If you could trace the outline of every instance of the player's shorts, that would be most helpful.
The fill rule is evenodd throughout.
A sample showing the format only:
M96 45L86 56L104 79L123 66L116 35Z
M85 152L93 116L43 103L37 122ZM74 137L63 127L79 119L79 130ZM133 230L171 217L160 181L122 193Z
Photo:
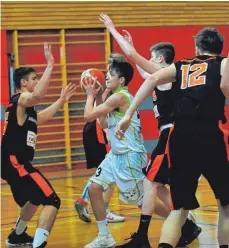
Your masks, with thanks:
M34 205L47 205L47 199L58 199L57 195L51 185L45 177L36 169L32 165L29 161L22 161L14 155L5 155L2 152L2 173L1 177L8 182L11 188L12 193L15 201L21 208L29 201Z
M148 180L162 184L169 184L170 178L170 167L168 151L168 139L173 127L172 123L164 129L160 132L160 136L157 145L153 151L152 152L151 157L149 161L147 166L143 168L143 172L146 176Z
M228 131L221 129L218 123L206 123L197 124L186 121L184 122L176 122L174 128L170 136L169 143L170 150L171 172L170 186L172 202L172 209L178 209L182 208L189 210L200 207L195 195L198 184L198 180L201 174L207 179L215 195L216 199L220 200L221 204L225 205L229 204L229 180L228 143Z
M96 121L92 121L94 122L89 122L85 124L83 131L83 142L85 153L87 163L87 167L88 169L93 168L97 168L104 159L106 155L108 150L105 137L106 136L102 129L100 131L102 136L104 136L104 143L100 143L98 139L98 135L97 128L98 125Z
M94 176L90 178L91 181L96 183L102 186L104 190L113 185L116 184L119 189L120 195L120 200L126 203L131 204L135 204L140 206L142 204L143 196L143 181L145 177L142 172L142 168L146 165L147 161L147 154L145 153L129 152L125 154L119 155L121 154L115 154L110 151L105 158L98 168Z

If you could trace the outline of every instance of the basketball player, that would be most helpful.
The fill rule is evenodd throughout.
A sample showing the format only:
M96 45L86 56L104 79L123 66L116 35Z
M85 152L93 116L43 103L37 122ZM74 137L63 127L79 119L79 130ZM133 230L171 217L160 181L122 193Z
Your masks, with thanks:
M111 247L116 244L116 242L108 229L107 225L106 214L102 192L115 183L120 191L120 199L125 202L140 205L142 200L142 184L144 177L141 168L145 166L147 157L146 154L141 133L140 119L137 111L135 112L131 127L128 131L126 139L121 141L117 140L114 135L116 125L123 115L131 102L133 97L130 94L127 87L133 76L134 71L132 66L127 62L118 62L114 61L110 67L107 76L106 87L111 90L113 94L103 103L102 96L97 94L100 89L95 89L95 82L93 85L89 84L85 85L85 89L87 96L87 100L84 114L86 121L92 121L98 118L103 128L108 128L111 146L111 150L98 168L94 177L91 179L92 183L89 189L89 195L99 230L99 234L97 238L93 240L90 244L86 245L85 248L106 247ZM97 107L93 108L93 104L96 97Z
M164 223L159 244L159 248L170 248L175 246L180 236L181 227L186 219L189 210L198 208L199 205L195 195L199 177L202 173L208 181L214 193L217 200L219 209L218 240L220 248L228 248L229 226L229 196L228 192L229 184L229 170L227 154L228 150L228 132L223 131L220 126L221 122L225 122L224 110L225 100L225 96L228 97L229 87L228 76L224 76L221 83L221 75L228 72L223 70L227 59L220 56L223 48L224 39L220 32L214 28L203 28L195 37L196 53L196 57L179 61L155 73L145 80L136 95L131 105L118 125L116 135L120 138L125 137L125 132L129 127L131 119L136 109L147 96L156 86L176 81L174 84L176 101L173 113L174 128L170 134L169 143L169 150L171 165L171 186L172 210L169 216Z
M16 94L12 96L8 107L6 111L5 126L4 134L2 140L2 148L1 153L2 163L2 169L1 178L7 181L10 186L15 202L20 206L21 210L15 227L10 234L5 243L10 246L27 245L32 244L32 248L43 248L47 244L46 240L51 230L56 218L61 202L51 185L43 175L36 169L32 166L32 162L34 155L37 133L37 125L41 125L54 116L54 115L75 92L75 86L69 84L66 89L62 91L59 99L49 107L37 114L34 107L45 97L49 85L50 79L54 64L54 61L51 50L51 46L46 43L44 45L44 51L47 62L47 67L39 82L38 80L35 69L30 67L21 67L15 70L14 75L14 82L17 90ZM29 222L38 208L39 204L43 206L38 222L34 240L26 233L28 220Z
M144 195L142 209L142 213L138 230L132 237L129 243L116 247L132 247L130 248L150 247L147 234L152 215L155 210L157 196L161 199L166 206L170 209L170 191L164 186L169 183L169 166L168 155L166 151L167 142L169 134L173 126L172 122L171 114L174 104L174 99L172 87L172 82L165 85L156 87L153 93L154 112L158 122L158 127L160 134L158 144L152 152L151 158L147 167L143 168L143 173L147 176L144 180ZM158 43L150 48L151 58L149 61L144 58L140 55L137 52L133 47L133 41L131 36L126 30L126 40L117 32L110 18L106 15L101 14L101 19L107 28L118 42L124 51L130 51L127 53L137 65L138 70L141 76L146 79L151 75L144 70L150 71L152 73L161 68L167 67L172 63L175 56L175 51L174 47L171 43L165 42ZM193 218L190 214L182 229L182 235L177 245L178 246L184 246L189 244L200 234L201 230L192 220ZM138 66L138 64L141 64L145 70Z
M92 168L97 168L101 163L104 159L107 153L109 152L110 148L108 144L108 133L107 128L103 130L97 120L92 121L94 122L86 122L83 132L83 141L85 153L86 155L87 167ZM81 197L76 200L75 204L75 208L77 212L80 219L85 222L91 222L91 218L87 206L89 199L88 190L91 184L90 178L83 192ZM114 187L109 187L103 194L104 201L106 210L106 216L108 223L116 223L125 221L125 217L116 215L109 210L109 203L113 193ZM121 54L116 53L112 53L108 59L108 68L114 61L119 62L124 62L126 61L125 57ZM110 95L111 91L106 89L102 97L103 101Z

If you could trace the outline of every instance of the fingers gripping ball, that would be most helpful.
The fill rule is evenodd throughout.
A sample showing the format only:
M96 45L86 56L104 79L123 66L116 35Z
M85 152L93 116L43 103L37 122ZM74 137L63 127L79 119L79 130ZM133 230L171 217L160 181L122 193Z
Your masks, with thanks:
M84 90L83 85L86 85L87 83L91 84L93 83L93 79L97 78L96 83L98 86L102 86L102 90L104 90L105 86L105 77L103 73L99 70L94 68L92 68L85 71L81 74L80 85L82 90Z

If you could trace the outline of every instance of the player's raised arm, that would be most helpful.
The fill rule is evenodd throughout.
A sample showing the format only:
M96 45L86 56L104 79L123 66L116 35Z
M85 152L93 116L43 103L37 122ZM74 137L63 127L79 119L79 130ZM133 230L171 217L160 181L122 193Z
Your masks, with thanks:
M28 107L37 105L40 101L41 99L45 97L47 90L49 86L51 75L53 68L54 64L54 60L51 49L51 45L48 45L48 43L44 43L44 54L47 62L47 66L45 71L42 76L40 80L36 85L33 90L25 92L22 93L19 99L18 104L23 107ZM22 84L26 83L26 79L22 79Z
M176 74L176 69L174 64L173 64L168 67L164 68L150 76L150 77L146 79L137 92L130 106L127 110L122 120L118 123L116 131L117 138L122 138L124 134L124 133L128 128L130 124L131 119L133 115L136 110L147 96L148 96L148 94L152 92L157 85L165 84L174 81Z
M124 32L126 33L124 38L116 29L112 21L108 15L102 13L100 16L99 20L102 21L108 30L112 35L118 43L121 48L126 55L131 58L133 62L139 66L145 71L148 73L152 74L153 73L160 69L160 66L157 65L149 61L140 55L136 50L128 39L126 39L130 34L125 31Z
M38 119L38 125L42 125L43 124L47 121L51 119L62 106L74 95L76 88L75 84L70 83L65 89L62 89L61 94L59 99L50 106L47 108L39 112L37 117Z

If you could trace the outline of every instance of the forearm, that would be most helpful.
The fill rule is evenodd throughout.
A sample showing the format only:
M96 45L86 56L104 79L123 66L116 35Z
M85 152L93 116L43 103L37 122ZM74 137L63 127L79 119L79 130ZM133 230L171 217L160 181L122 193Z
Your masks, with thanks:
M38 113L38 125L41 125L51 119L56 113L64 104L64 102L59 98L57 101L47 108Z
M94 104L94 97L92 96L88 96L87 99L84 111L84 117L86 121L91 121L89 120L88 119L89 115L93 112Z
M97 119L100 124L101 125L103 129L108 127L108 125L106 116L107 115L103 116ZM103 95L103 96L100 95L96 97L96 106L98 106L104 102L104 97L105 99L107 95Z
M49 86L51 75L53 69L53 65L48 65L39 82L34 89L33 95L38 98L40 99L44 97L46 94L47 90Z
M155 79L154 81L153 77L149 77L151 78L147 78L141 86L135 96L130 106L127 110L125 114L125 115L130 117L131 119L136 110L141 104L148 95L151 91L152 92L155 87Z
M137 65L136 66L138 71L143 79L147 79L151 74L150 74L146 72L140 67Z
M134 47L120 34L119 33L116 29L112 29L111 31L110 29L110 32L117 42L125 54L129 57L131 57L133 52L134 51L135 51Z

